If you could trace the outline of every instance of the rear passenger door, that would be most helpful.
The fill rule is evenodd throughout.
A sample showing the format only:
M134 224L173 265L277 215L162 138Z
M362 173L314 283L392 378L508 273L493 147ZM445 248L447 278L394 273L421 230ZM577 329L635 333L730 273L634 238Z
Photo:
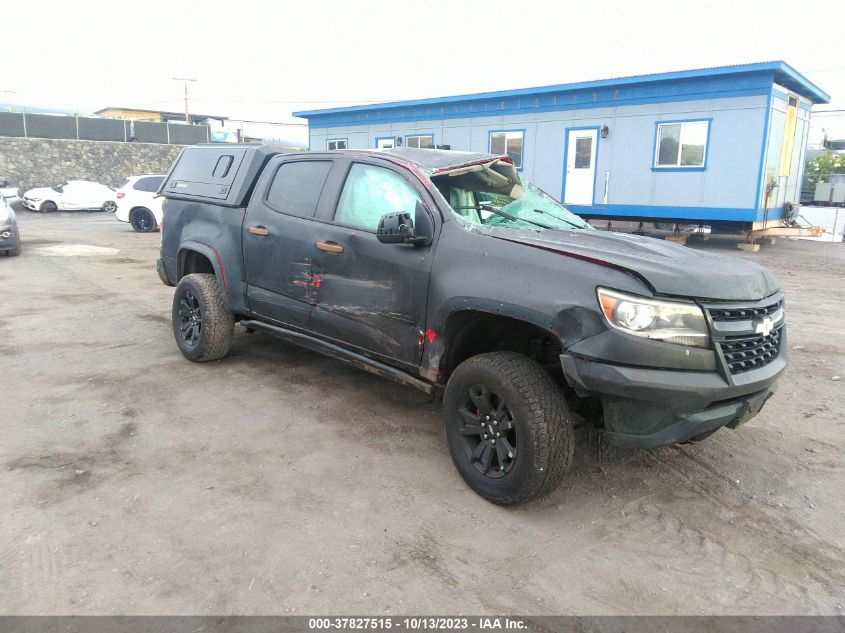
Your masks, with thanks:
M333 160L322 158L303 158L286 156L273 159L264 170L248 207L243 229L243 242L248 298L253 313L280 323L300 328L308 327L311 309L320 285L320 279L313 269L315 234L315 217L326 181L333 167Z

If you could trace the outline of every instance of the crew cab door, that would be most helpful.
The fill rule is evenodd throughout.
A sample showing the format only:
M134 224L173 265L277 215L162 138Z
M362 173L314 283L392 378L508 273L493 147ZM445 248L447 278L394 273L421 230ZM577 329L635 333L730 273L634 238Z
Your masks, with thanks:
M418 367L421 359L429 281L434 246L416 246L380 243L375 236L379 221L384 214L405 210L414 216L417 201L424 201L430 209L435 208L417 180L415 185L412 175L383 161L354 160L338 160L338 168L345 170L345 179L338 179L334 195L336 203L315 232L314 267L319 275L317 301L312 316L311 329L319 335L361 352L398 362L410 369Z
M273 159L268 164L258 182L248 207L243 227L243 247L249 305L254 314L285 324L306 329L319 284L313 270L313 260L318 223L314 218L320 204L324 186L333 165L332 160L323 158L303 158L286 156Z

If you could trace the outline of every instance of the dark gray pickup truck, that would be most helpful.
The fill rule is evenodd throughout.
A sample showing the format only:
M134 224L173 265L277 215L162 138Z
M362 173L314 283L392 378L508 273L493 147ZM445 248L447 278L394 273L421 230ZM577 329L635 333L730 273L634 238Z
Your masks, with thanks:
M159 274L164 283L176 287L172 311L174 337L184 356L197 362L223 358L232 344L234 325L273 334L430 393L442 393L446 438L455 466L470 487L491 502L513 505L551 492L572 462L574 425L588 425L616 445L651 447L701 440L722 427L734 428L755 415L773 392L773 384L787 365L783 293L774 275L752 263L693 250L655 239L595 230L548 195L522 179L507 156L424 149L298 153L268 146L212 145L185 148L159 191L166 197Z

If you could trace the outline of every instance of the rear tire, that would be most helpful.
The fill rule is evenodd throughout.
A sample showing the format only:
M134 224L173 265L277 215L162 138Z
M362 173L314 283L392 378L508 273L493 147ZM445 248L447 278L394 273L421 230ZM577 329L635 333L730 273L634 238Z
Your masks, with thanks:
M129 217L129 221L131 225L136 232L146 233L154 231L157 227L157 223L154 214L148 209L143 207L139 207L132 210Z
M215 360L225 357L230 349L234 333L234 316L227 306L218 285L215 275L195 273L184 276L179 282L175 291L172 310L172 326L177 345L184 356L190 360L200 362Z
M117 210L117 205L115 201L109 200L104 202L101 208L102 212L113 213Z
M58 211L58 207L56 203L52 201L45 201L40 205L39 210L40 212L45 213L55 212Z
M495 352L475 356L463 362L450 377L444 396L444 418L447 441L454 464L464 480L476 493L491 502L502 505L518 504L547 495L556 488L571 466L574 449L573 424L565 398L560 388L540 365L526 356L515 352Z

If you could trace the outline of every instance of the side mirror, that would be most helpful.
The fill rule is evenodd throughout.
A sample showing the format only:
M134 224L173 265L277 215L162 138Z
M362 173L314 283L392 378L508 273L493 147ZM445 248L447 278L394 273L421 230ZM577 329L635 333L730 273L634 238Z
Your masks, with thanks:
M417 226L415 230L412 214L405 212L387 214L381 217L377 231L377 238L381 243L396 244L409 244L415 246L426 246L431 244L433 231L433 225L421 202L417 201L415 212L417 220Z
M398 212L383 215L380 219L377 231L377 238L381 243L396 244L406 243L409 239L413 239L415 235L414 232L413 221L410 213Z

